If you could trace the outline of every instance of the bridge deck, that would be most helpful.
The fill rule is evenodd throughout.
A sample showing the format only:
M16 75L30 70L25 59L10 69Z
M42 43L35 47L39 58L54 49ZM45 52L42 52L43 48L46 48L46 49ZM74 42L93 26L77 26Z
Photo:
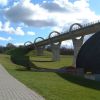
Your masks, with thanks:
M52 37L52 41L55 42L56 42L60 41L58 42L71 39L77 37L84 35L86 35L97 32L98 31L100 31L100 22L99 22L97 23L96 23L88 25L84 25L83 28L81 28L74 30L70 32L65 32L62 34L58 36ZM49 39L45 39L45 40L37 42L36 44L37 46L41 46L50 44L50 40Z

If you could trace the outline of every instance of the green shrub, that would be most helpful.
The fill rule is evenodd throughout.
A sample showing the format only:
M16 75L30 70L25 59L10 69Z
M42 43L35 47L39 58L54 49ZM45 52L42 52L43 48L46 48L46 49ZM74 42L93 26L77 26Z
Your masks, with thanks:
M26 56L26 52L27 53L30 51L28 49L23 47L24 48L17 48L9 51L8 54L11 55L11 59L13 63L24 66L25 68L29 70L31 68L31 64L32 64L30 60L29 61L29 56Z

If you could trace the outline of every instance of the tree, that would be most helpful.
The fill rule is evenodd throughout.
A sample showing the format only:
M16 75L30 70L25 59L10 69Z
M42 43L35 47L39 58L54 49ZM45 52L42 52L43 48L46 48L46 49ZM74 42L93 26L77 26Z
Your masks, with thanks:
M1 46L0 47L0 53L3 53L5 51L5 47Z
M6 46L6 48L11 49L16 48L16 46L14 44L10 43L9 42Z

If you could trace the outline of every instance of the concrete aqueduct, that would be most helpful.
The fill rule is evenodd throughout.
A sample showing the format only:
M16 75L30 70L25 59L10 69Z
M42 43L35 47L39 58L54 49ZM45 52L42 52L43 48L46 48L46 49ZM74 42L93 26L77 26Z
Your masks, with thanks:
M72 65L76 67L76 60L78 52L80 49L83 43L84 36L92 33L96 33L96 32L100 31L100 23L99 21L95 23L91 23L82 25L78 23L75 23L71 25L68 32L65 32L61 34L59 32L55 31L51 32L49 35L48 39L44 39L41 37L36 38L34 41L34 44L32 42L31 45L36 45L35 46L35 47L38 53L39 50L40 51L42 51L37 54L38 55L42 55L43 53L44 47L45 45L49 45L50 44L52 48L52 55L53 53L52 60L55 61L60 60L60 46L62 41L72 39L74 48L73 64ZM51 37L51 33L52 34L55 33L57 34L57 36ZM80 26L76 29L73 29L73 28L75 25ZM41 41L36 42L36 41L38 38L40 38L43 40ZM79 39L76 38L79 37L81 36L81 38ZM56 43L58 44L55 44Z
M39 38L41 37L39 37L34 40L34 44L32 44L32 45L36 44L34 45L39 48L39 47L43 46L48 45L50 44L52 48L53 55L55 55L55 57L53 58L55 61L60 59L59 57L59 53L58 52L60 51L56 51L59 50L59 47L62 41L72 39L74 48L74 56L73 60L74 58L73 63L73 65L76 66L76 61L75 63L77 55L79 50L83 43L84 36L92 33L96 33L96 32L100 31L100 23L99 21L96 23L91 23L83 25L79 24L80 23L75 23L71 25L69 31L67 32L65 32L61 34L59 32L55 31L51 32L49 35L49 38L47 39L43 39L42 37L40 38L44 41L40 41L36 42L37 39ZM51 37L51 35L52 33L56 33L57 35L55 37ZM73 25L74 26L77 25L79 26L78 29L73 29ZM79 39L76 38L79 37L81 36L81 38ZM59 42L56 46L55 42L56 43ZM57 54L53 53L56 52L58 53ZM57 56L58 58L56 58ZM58 49L55 49L56 48Z

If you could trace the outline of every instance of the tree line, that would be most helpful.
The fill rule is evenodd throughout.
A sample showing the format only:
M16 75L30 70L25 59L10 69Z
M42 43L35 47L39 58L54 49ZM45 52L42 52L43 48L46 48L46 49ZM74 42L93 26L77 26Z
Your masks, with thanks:
M9 42L6 46L2 46L1 44L0 49L0 53L4 53L9 50L16 48L16 46L14 44L10 43Z
M73 48L64 47L60 47L60 54L63 55L73 55L74 53L74 52ZM50 46L49 46L46 48L48 49L46 50L51 52L52 51Z
M73 55L74 52L73 49L74 48L62 47L60 49L60 54L63 55ZM10 43L9 43L5 46L0 46L0 53L4 53L9 50L16 48L17 48L14 44ZM46 50L51 52L51 46L48 46L47 45ZM20 46L19 45L19 47L20 47Z

